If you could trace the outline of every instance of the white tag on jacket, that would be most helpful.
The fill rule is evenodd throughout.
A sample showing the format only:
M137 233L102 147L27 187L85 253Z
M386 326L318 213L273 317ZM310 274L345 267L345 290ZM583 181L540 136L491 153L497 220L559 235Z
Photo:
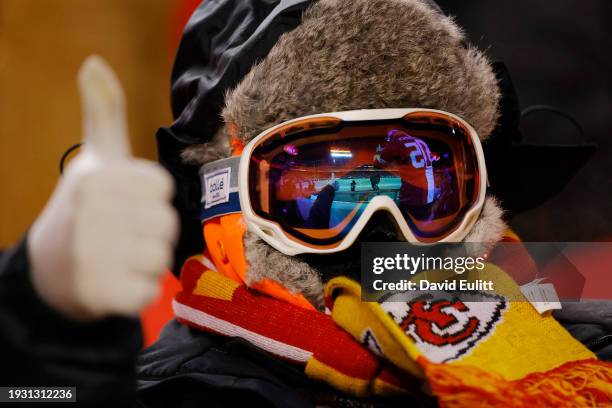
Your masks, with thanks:
M543 314L552 310L557 310L562 308L561 304L553 284L549 283L539 283L543 279L537 279L520 287L522 293L529 301L539 314Z
M230 185L231 167L227 167L205 175L204 180L206 189L204 194L205 200L205 209L206 209L219 204L229 202Z

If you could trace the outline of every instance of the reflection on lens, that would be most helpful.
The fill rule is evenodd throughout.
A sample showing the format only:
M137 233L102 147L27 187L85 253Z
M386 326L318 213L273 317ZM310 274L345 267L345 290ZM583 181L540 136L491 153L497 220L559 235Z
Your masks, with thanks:
M371 121L360 124L342 123L333 128L313 129L284 136L279 132L254 148L249 169L251 202L257 214L280 225L295 238L307 244L320 245L332 245L340 241L348 233L370 201L377 196L387 196L394 201L414 234L422 241L437 240L451 232L461 221L464 215L474 203L478 194L478 177L477 160L467 131L455 121L427 113L420 113L401 120Z

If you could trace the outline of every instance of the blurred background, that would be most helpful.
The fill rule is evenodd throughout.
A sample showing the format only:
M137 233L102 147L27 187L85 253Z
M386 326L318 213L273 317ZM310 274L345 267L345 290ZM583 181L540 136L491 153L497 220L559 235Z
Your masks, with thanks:
M133 151L138 156L156 159L155 132L159 126L171 123L169 99L170 72L182 25L198 1L161 0L103 0L99 1L77 0L0 0L0 247L10 246L21 237L43 207L59 176L59 160L64 151L81 138L81 115L75 74L88 54L97 53L107 59L119 76L126 93L130 134Z
M612 240L612 51L612 3L608 0L563 0L512 0L500 1L474 0L468 1L436 0L444 11L455 16L456 20L465 30L470 42L483 49L492 60L501 60L507 65L517 91L521 108L543 104L560 109L572 116L584 129L583 139L572 124L558 115L543 112L531 114L521 120L520 129L525 142L556 144L579 144L584 141L598 144L597 153L574 176L560 193L541 205L519 214L510 223L524 241L587 241ZM539 173L551 170L543 167L547 160L527 163L516 163L516 167L527 166L534 177ZM568 163L556 161L553 173L567 167Z

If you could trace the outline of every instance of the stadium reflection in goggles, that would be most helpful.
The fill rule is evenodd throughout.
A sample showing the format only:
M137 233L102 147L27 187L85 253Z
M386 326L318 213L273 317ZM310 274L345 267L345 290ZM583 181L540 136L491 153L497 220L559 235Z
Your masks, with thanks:
M241 156L204 165L201 170L203 193L202 220L233 212L241 212L248 228L276 249L288 255L338 252L350 246L375 212L382 210L392 214L398 231L407 241L422 244L460 240L465 237L480 214L485 198L487 178L481 143L475 130L461 118L447 112L425 109L374 109L321 114L290 120L263 132L246 145Z

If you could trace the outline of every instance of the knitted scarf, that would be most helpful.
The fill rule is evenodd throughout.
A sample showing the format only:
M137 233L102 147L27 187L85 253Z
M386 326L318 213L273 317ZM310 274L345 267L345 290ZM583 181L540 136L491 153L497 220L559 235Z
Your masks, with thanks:
M301 366L309 377L322 381L343 392L361 397L371 395L393 395L426 391L435 394L441 407L479 407L504 406L523 407L546 406L564 407L587 406L612 406L612 364L598 361L592 353L568 334L551 315L539 315L529 302L509 302L507 298L517 299L521 296L518 286L498 267L487 263L486 273L494 278L500 295L487 302L465 302L442 299L429 299L407 302L370 303L361 301L360 284L343 277L332 279L324 288L329 314L306 309L254 291L206 266L211 264L199 255L186 260L181 273L182 290L172 303L178 320L191 327L229 337L240 337L283 360Z

